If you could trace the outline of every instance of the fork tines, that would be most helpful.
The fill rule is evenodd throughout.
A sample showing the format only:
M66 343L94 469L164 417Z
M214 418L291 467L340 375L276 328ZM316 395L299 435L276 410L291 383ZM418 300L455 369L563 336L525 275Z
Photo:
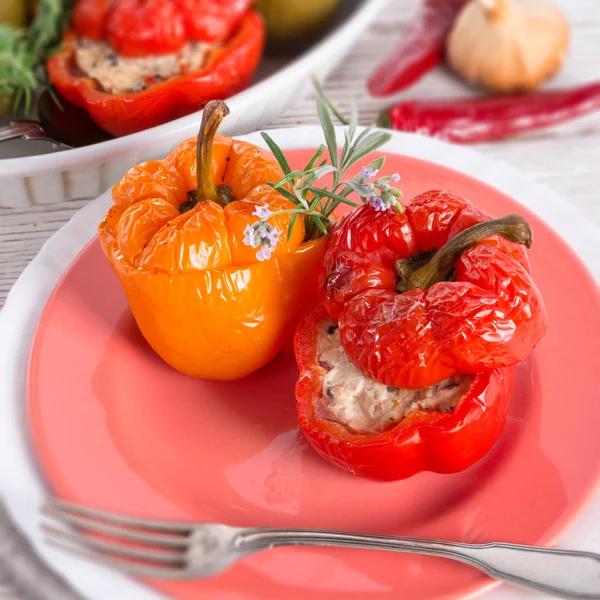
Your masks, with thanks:
M44 521L40 526L48 543L62 550L103 565L141 576L161 578L176 578L183 575L187 561L186 556L192 528L184 523L141 519L111 513L52 498L46 501L40 511L48 518L61 523L60 527Z

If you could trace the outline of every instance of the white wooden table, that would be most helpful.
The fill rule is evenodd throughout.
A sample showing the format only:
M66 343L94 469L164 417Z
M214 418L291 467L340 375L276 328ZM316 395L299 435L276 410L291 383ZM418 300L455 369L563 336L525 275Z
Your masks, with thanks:
M508 162L535 178L551 186L581 210L589 219L600 226L600 113L553 129L526 135L506 141L476 145L480 151ZM361 122L366 124L374 121L382 105L364 94L364 81L378 62L395 44L416 9L419 0L390 0L388 7L362 37L351 55L326 83L326 90L337 105L354 100L359 107ZM83 205L84 201L70 201L58 205L42 206L26 209L0 209L0 307L13 283L30 260L34 257L45 240L63 224ZM571 19L573 34L571 55L564 69L551 86L566 86L599 78L598 58L600 54L600 6L597 0L559 0ZM474 93L445 69L438 69L405 93L407 97L436 97L462 96ZM271 125L274 127L317 122L313 98L308 97Z

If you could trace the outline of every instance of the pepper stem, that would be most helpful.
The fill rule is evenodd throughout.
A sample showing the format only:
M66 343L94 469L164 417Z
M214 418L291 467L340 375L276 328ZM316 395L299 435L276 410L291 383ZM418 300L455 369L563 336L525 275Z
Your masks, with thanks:
M210 200L224 207L229 203L223 193L219 193L219 189L214 184L212 178L212 148L215 136L220 125L223 120L230 112L228 106L222 100L212 100L204 107L202 120L197 139L196 159L197 181L197 196L198 200L203 201Z
M431 253L423 253L407 259L397 260L396 267L399 277L396 289L401 293L417 288L426 290L436 283L448 280L452 272L455 263L461 253L488 237L495 235L499 235L514 243L522 244L529 248L532 242L532 231L524 218L518 215L510 215L505 217L475 225L463 231L451 239L440 249Z

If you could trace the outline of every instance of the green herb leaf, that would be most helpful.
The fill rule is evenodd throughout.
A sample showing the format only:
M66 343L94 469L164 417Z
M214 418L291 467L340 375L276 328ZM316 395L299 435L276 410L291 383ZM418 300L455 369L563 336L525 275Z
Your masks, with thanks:
M357 193L360 197L365 198L371 197L374 193L365 186L356 181L350 180L343 183Z
M352 141L352 139L349 134L348 128L344 129L344 143L341 155L342 157L342 164L344 159L344 158L347 154L348 150L351 145Z
M261 135L267 144L269 148L275 157L285 175L290 174L291 170L289 165L281 149L271 137L265 132L261 132Z
M304 170L305 171L312 169L325 150L326 149L325 145L321 144L309 162L306 166Z
M348 155L347 159L341 167L346 170L354 164L386 143L391 139L390 135L386 133L376 131L365 137L360 144L358 142Z
M374 160L366 166L374 170L381 170L385 163L387 157L383 156ZM340 191L340 195L345 196L350 193L351 189L347 182L345 182L345 187ZM351 179L355 182L358 182L360 178L360 173Z
M328 108L343 125L348 125L348 122L333 104L330 100L326 95L320 83L314 75L312 75L311 79L319 100Z
M22 104L26 114L29 112L34 89L38 87L48 87L47 75L45 71L45 64L48 57L55 52L60 43L62 34L70 17L74 0L39 0L35 17L29 28L25 31L5 25L0 25L0 97L13 97L13 112Z
M310 214L314 212L319 205L322 200L322 196L321 194L317 194L313 200L309 207L308 214Z
M328 230L326 226L324 224L319 216L313 216L312 220L326 237L328 237Z
M277 187L277 185L273 183L267 181L267 185L275 190L284 196L289 200L295 204L299 204L299 198L295 196L286 189L282 187Z
M324 190L316 188L310 187L309 186L308 190L316 194L318 193L325 197L333 199L338 201L338 203L344 203L353 206L357 206L355 203L340 195Z
M356 104L352 102L351 106L351 110L348 130L350 139L354 138L358 124L358 110Z
M281 179L274 184L272 185L276 188L280 187L288 183L293 181L294 179L302 174L299 170L295 170L286 175Z
M386 160L386 156L382 156L375 159L370 163L366 166L369 168L374 170L379 171L382 169L385 164ZM359 178L359 175L355 176Z
M329 113L325 104L321 100L317 100L317 111L327 146L329 151L331 163L337 168L339 164L338 159L338 151L335 132Z
M303 188L311 185L319 179L329 173L337 171L337 168L331 165L324 165L320 166L313 170L308 172L308 174L300 180L298 186Z
M291 240L292 232L299 213L294 213L292 215L288 229L287 239L288 243Z

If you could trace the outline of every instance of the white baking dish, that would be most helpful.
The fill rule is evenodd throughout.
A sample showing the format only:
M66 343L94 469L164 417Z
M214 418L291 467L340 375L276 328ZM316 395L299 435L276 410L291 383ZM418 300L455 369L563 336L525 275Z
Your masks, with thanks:
M0 159L0 207L25 207L31 205L56 203L71 199L95 198L117 182L128 168L141 161L164 156L180 141L195 134L201 118L201 111L151 129L91 146L59 152L16 158ZM272 75L227 100L232 113L223 124L222 133L230 135L239 135L262 128L273 121L310 89L309 75L313 73L323 80L348 53L356 39L375 17L387 0L342 0L340 7L342 14L341 24L303 54ZM22 142L24 149L33 142Z

